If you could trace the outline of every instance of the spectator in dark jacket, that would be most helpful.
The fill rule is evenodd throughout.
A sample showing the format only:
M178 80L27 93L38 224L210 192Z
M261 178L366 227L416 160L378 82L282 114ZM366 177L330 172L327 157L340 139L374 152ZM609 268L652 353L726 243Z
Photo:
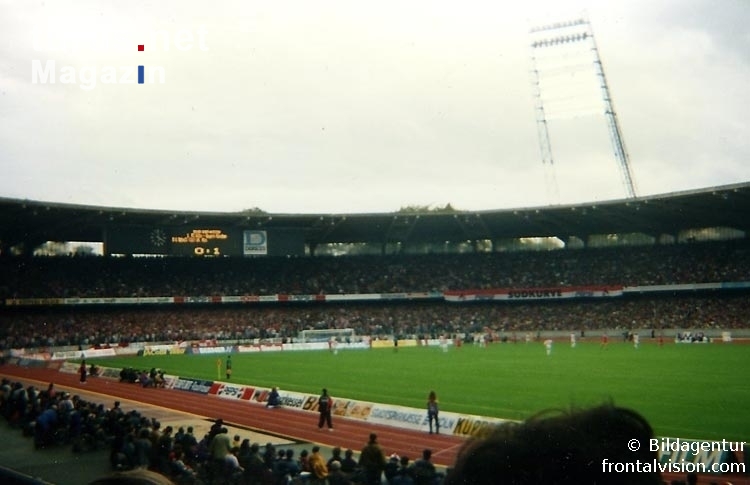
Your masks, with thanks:
M377 435L371 432L367 445L362 449L360 454L359 463L364 475L366 485L379 485L381 482L381 477L387 462L384 454L380 446L377 441Z

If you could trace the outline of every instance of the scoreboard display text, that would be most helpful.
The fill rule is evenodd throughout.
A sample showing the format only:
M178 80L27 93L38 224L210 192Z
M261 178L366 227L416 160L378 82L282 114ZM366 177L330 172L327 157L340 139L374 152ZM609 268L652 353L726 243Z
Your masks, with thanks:
M123 226L115 226L107 228L105 249L107 254L148 254L205 257L244 256L267 255L267 242L266 231L258 230L245 230L236 228L197 226L163 227Z
M226 255L232 255L232 247L229 235L221 229L212 229L196 228L184 234L171 236L170 243L171 241L172 254L202 256L214 256L218 257Z

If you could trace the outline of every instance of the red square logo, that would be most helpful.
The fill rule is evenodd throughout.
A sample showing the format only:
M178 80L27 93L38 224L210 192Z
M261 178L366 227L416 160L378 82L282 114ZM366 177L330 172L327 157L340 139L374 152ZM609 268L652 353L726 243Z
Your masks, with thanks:
M138 51L143 51L145 50L145 46L143 45L138 45Z

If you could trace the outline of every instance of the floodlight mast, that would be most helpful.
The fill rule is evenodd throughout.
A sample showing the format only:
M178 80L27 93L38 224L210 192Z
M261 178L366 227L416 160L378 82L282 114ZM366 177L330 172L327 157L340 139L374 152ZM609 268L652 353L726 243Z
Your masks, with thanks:
M586 24L589 30L593 53L595 58L594 63L597 75L600 80L600 87L604 101L605 115L608 123L610 138L616 158L619 163L624 186L630 198L636 198L636 189L628 154L626 150L621 128L612 101L602 63L599 55L598 48L593 33L590 22L586 19Z
M535 101L535 107L536 123L544 173L547 195L551 203L555 204L559 203L559 191L555 174L554 163L548 129L543 100L541 94L540 78L536 63L536 57L532 49L531 57L533 66L531 72L533 93Z
M602 98L604 105L604 113L608 123L609 135L615 157L619 165L623 185L628 197L636 198L636 189L628 154L626 150L621 128L615 111L598 49L590 22L584 15L579 18L536 27L530 29L530 34L542 37L531 42L532 60L534 64L533 75L534 94L536 102L537 125L540 145L542 152L543 164L552 166L551 151L546 119L542 101L539 73L536 67L536 56L533 52L537 49L553 47L570 43L583 42L590 42L595 73L599 81Z

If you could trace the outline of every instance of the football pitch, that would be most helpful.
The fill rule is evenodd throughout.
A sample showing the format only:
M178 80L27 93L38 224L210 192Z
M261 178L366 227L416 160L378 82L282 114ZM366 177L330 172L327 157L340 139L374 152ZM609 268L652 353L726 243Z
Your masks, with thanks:
M468 345L443 352L439 347L400 347L397 353L391 348L363 350L341 350L336 354L326 351L293 351L232 354L233 368L231 382L317 394L324 386L333 395L358 400L424 408L429 390L436 390L443 411L520 420L545 410L587 406L609 401L637 410L650 421L657 436L715 440L750 441L750 382L746 374L750 368L750 346L737 344L667 344L662 347L644 341L637 350L629 343L611 342L605 350L597 343L580 341L574 349L567 342L555 342L551 355L547 356L542 343L494 343L486 348ZM226 380L223 370L226 354L208 355L167 355L97 359L96 364L108 367L160 368L167 374L211 380ZM217 358L222 360L222 372L217 369Z

